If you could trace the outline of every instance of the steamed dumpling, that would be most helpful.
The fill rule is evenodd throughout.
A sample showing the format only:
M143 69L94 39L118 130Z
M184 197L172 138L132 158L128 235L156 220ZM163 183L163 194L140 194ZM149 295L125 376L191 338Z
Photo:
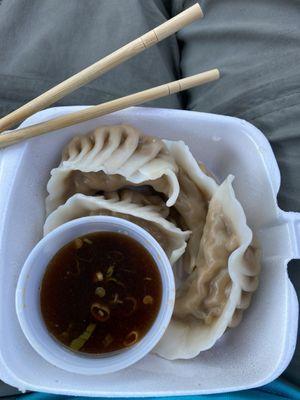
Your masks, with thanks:
M87 135L74 138L65 148L59 167L52 170L47 188L49 193L46 203L48 216L44 229L45 234L64 222L87 215L111 215L130 220L148 230L163 247L173 264L184 254L180 262L173 266L176 279L181 278L177 291L174 313L170 324L164 336L156 348L156 353L168 359L191 358L212 347L228 327L236 326L242 318L243 310L249 306L252 294L257 287L259 270L258 252L253 245L252 231L247 227L244 211L235 197L232 185L233 176L229 176L221 185L197 162L184 141L173 141L144 136L133 127L122 125L101 127Z
M44 235L45 235L60 225L68 221L85 216L96 215L108 215L126 219L142 227L150 233L160 244L165 251L170 260L171 264L175 263L181 256L184 253L189 235L188 231L183 232L172 223L166 219L169 212L163 201L157 196L146 196L141 193L126 190L119 193L115 192L108 193L106 196L88 196L81 194L75 194L48 216L44 226Z
M165 334L156 349L156 353L167 359L184 359L196 357L200 352L211 348L229 326L235 326L240 320L243 309L248 307L252 293L257 288L259 271L258 252L251 245L253 239L251 231L247 225L244 212L240 204L235 197L232 185L233 176L229 176L222 185L218 187L210 201L196 262L197 266L178 290L172 320Z
M183 226L192 231L185 254L183 263L185 271L188 273L192 272L197 266L197 258L200 245L200 240L202 235L208 208L208 203L218 186L215 180L201 169L191 153L187 145L182 141L169 141L165 140L164 142L179 168L177 176L179 182L180 190L174 207L181 217Z
M93 195L103 191L114 191L127 186L151 185L157 192L165 194L168 206L173 205L178 197L179 185L176 174L178 169L174 159L170 155L165 145L161 139L143 135L135 128L126 125L104 126L96 129L88 135L76 137L68 144L63 153L62 160L58 168L53 169L47 187L49 195L46 200L47 215L76 193L82 193L88 195Z

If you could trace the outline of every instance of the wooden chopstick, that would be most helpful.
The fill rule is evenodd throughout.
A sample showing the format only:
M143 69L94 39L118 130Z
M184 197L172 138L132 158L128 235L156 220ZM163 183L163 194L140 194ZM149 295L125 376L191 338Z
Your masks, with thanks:
M5 147L26 139L44 134L51 131L57 130L95 118L129 107L137 105L182 91L218 79L220 75L218 69L213 69L188 77L132 94L109 102L94 106L47 121L23 128L13 131L9 131L5 134L0 135L0 147Z
M204 15L198 3L197 3L164 23L145 34L134 40L83 70L67 79L11 113L0 119L0 132L5 130L35 113L49 106L73 91L102 75L109 70L157 43L171 35Z

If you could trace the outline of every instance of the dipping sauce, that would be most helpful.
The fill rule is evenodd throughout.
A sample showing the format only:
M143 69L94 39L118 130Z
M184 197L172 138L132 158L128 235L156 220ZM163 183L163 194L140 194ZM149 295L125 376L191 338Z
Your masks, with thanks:
M141 340L151 327L157 316L161 304L162 292L162 283L160 273L150 253L140 243L125 234L106 232L95 232L76 239L64 246L53 258L48 265L42 282L40 295L42 316L49 331L57 340L75 351L96 354L100 354L118 350L131 346Z

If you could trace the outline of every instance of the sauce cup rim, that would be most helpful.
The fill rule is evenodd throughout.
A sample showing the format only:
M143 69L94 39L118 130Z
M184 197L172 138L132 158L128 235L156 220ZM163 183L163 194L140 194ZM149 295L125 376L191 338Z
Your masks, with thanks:
M57 367L70 372L88 375L97 375L114 372L127 367L140 360L150 352L160 340L168 326L172 315L175 299L175 288L174 275L168 258L158 242L143 228L127 220L110 216L87 216L70 221L58 227L41 239L31 251L24 264L19 277L15 297L17 315L22 331L33 348L47 361ZM40 308L40 290L42 278L50 260L63 246L79 236L99 231L116 232L127 234L141 244L150 252L159 270L162 282L162 299L158 314L152 326L141 340L127 349L98 356L75 352L69 349L52 337L45 325Z

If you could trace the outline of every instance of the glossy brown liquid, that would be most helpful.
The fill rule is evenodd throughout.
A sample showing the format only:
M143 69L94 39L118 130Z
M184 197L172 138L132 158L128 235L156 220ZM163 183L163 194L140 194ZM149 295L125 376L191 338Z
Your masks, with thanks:
M145 248L133 239L123 234L107 232L96 232L76 239L62 248L49 263L42 282L40 295L42 316L50 333L63 344L74 350L87 353L99 354L126 348L139 341L150 329L158 313L160 307L162 294L162 284L160 274L152 257Z

